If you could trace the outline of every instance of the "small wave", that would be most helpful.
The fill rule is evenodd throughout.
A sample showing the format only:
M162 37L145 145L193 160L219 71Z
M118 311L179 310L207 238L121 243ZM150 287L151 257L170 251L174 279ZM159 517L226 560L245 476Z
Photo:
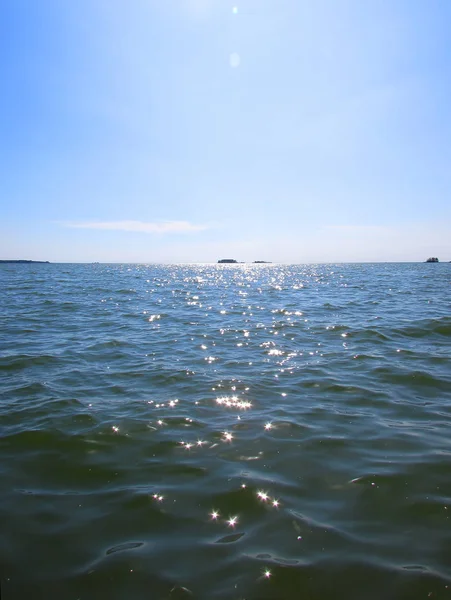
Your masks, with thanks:
M118 552L122 552L132 550L134 550L143 546L144 546L144 542L126 542L121 544L120 544L107 549L106 551L106 555L113 554Z
M11 371L18 371L36 366L45 367L60 364L61 360L60 356L50 355L12 355L14 356L0 357L0 371L10 372Z
M417 320L414 325L410 322L405 325L406 326L395 328L392 332L402 337L413 338L421 338L435 336L451 337L451 317L442 317L438 319L423 319Z
M394 368L382 367L374 367L372 370L373 375L379 379L392 384L399 384L407 386L413 389L428 388L442 390L448 392L451 388L451 378L439 377L427 372L421 371L406 371L404 372Z

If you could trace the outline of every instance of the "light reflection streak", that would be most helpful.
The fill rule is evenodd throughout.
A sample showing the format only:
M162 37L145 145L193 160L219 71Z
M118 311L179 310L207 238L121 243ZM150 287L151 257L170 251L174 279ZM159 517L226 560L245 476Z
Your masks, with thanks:
M265 503L269 501L273 508L279 508L280 506L280 500L275 498L271 498L269 494L266 492L262 490L258 490L256 494L259 500Z
M253 404L249 401L241 400L235 395L230 397L226 396L216 398L216 402L218 405L225 406L229 408L236 408L245 410L251 408Z

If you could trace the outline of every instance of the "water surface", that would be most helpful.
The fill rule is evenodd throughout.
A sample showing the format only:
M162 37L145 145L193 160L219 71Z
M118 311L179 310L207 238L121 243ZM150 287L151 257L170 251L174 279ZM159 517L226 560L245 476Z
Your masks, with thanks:
M451 598L451 352L450 264L258 265L0 265L0 575L4 600L28 598L101 599L305 599L318 600Z

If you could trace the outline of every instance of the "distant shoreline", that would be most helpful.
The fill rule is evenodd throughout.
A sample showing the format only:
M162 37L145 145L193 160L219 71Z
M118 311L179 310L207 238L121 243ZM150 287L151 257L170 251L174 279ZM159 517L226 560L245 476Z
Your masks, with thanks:
M0 260L0 263L5 263L24 264L50 264L50 262L48 261L43 261L25 260Z

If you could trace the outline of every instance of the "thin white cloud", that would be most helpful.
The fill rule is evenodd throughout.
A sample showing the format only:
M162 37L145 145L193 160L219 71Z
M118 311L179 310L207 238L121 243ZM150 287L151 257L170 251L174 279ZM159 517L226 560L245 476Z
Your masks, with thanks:
M185 221L149 222L126 220L128 221L87 222L73 222L63 223L67 227L73 228L118 231L137 232L145 233L166 234L191 233L202 231L208 228L206 225L198 225Z

